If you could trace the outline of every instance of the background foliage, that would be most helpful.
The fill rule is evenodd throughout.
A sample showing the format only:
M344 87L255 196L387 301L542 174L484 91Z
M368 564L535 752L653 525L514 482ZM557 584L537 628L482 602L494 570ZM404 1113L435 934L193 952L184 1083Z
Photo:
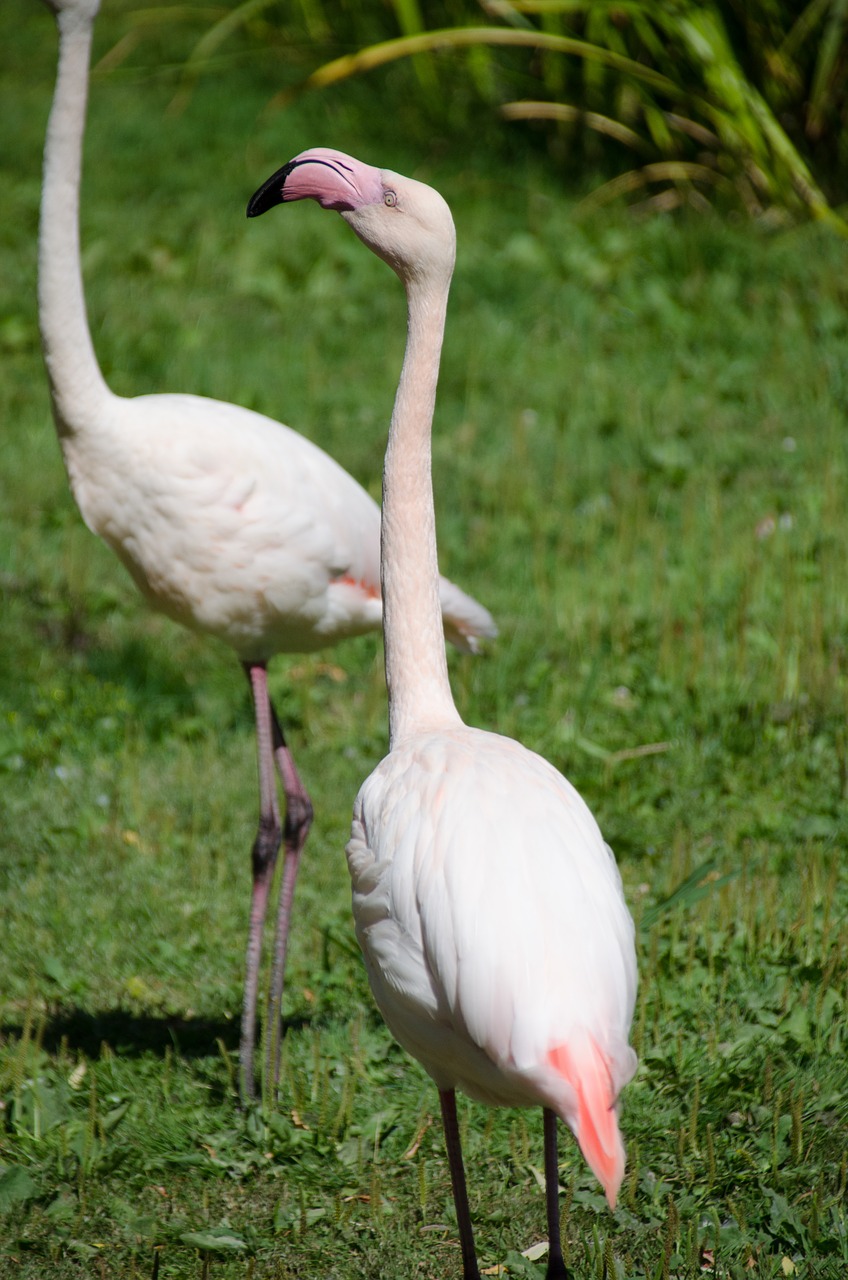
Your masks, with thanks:
M187 83L184 68L209 26L209 13L175 6L154 13L107 1L98 29L83 203L84 266L95 346L110 384L122 395L181 388L248 404L303 429L377 494L385 430L404 339L402 294L394 278L332 216L305 204L247 224L244 202L271 170L310 143L332 144L433 182L452 203L460 240L433 448L442 568L493 608L502 634L484 660L450 659L457 700L467 720L517 736L564 768L590 802L618 856L640 944L639 1071L622 1101L629 1170L620 1208L611 1216L571 1142L562 1142L562 1210L576 1276L842 1279L847 1266L848 1086L844 1064L848 965L846 575L848 278L843 241L821 224L774 232L707 212L648 218L576 204L528 134L481 128L477 146L444 109L437 129L409 93L417 64L396 63L269 111L281 85L301 82L321 58L231 31L200 79ZM390 1041L372 1006L352 936L343 848L355 789L386 748L385 702L378 640L276 663L272 677L317 814L301 883L286 999L286 1075L280 1102L239 1113L233 1082L256 781L248 696L229 653L146 612L118 564L83 528L68 492L47 404L35 314L35 249L41 149L56 57L52 19L41 4L12 0L0 7L0 352L0 916L0 1275L31 1280L95 1277L439 1277L459 1274L458 1254L434 1088ZM544 1272L528 1253L543 1235L539 1117L466 1105L462 1115L482 1262L525 1280Z
M708 198L734 202L755 216L776 219L812 214L845 231L827 203L845 199L847 5L841 0L813 0L800 7L781 0L714 0L706 4L689 0L448 0L420 6L417 0L365 5L325 5L319 0L282 4L275 0L247 0L231 7L194 48L187 70L189 79L203 72L240 29L258 46L279 40L287 49L302 44L307 62L337 49L342 55L309 74L307 85L317 88L412 56L415 70L394 86L394 97L409 99L402 121L419 138L423 120L461 129L469 139L494 134L499 114L524 132L527 121L540 121L556 168L574 182L576 174L600 167L618 175L595 193L593 203L636 193L667 209L684 200L700 205Z

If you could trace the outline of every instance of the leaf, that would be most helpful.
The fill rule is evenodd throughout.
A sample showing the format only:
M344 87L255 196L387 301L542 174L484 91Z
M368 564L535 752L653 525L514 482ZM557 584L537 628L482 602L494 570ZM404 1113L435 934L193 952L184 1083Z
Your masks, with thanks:
M0 1212L8 1212L14 1205L23 1203L37 1196L37 1186L25 1168L18 1165L13 1165L6 1168L0 1176Z
M56 1222L71 1221L79 1211L79 1204L77 1198L67 1192L62 1192L45 1208L45 1215Z
M577 123L594 130L636 150L643 151L647 148L645 140L633 130L620 122L598 113L584 110L576 106L559 102L535 101L517 101L504 104L500 108L502 116L509 120L546 119L570 123Z
M834 0L828 16L825 32L821 41L809 100L810 125L813 130L817 128L829 105L829 94L832 89L834 80L839 76L839 60L843 56L844 30L848 17L848 5L845 0Z
M230 1229L222 1228L213 1228L203 1231L182 1233L179 1238L181 1242L207 1252L235 1253L247 1251L248 1246L244 1239L234 1233Z
M585 41L526 29L487 27L459 27L424 32L414 36L385 41L337 59L317 69L306 82L305 88L321 88L347 78L414 54L463 48L481 44L528 47L555 53L569 54L612 68L643 82L677 100L686 97L685 92L667 77L637 61ZM279 94L275 101L282 102Z
M103 1117L101 1122L104 1132L111 1132L122 1120L131 1106L131 1101L127 1100L120 1103L114 1107Z
M710 858L699 866L676 887L668 896L644 912L642 919L642 927L646 930L652 928L659 918L675 906L689 906L736 878L739 874L738 868L722 875L715 875L717 867L717 858Z
M395 12L398 23L405 37L413 37L424 31L424 24L417 0L392 0L392 6ZM417 76L423 88L429 91L437 91L438 83L431 60L422 58L414 58L413 62Z
M537 1269L527 1257L513 1250L509 1250L506 1256L504 1270L508 1276L517 1280L535 1280L538 1274Z
M781 1030L800 1047L806 1046L810 1040L810 1021L808 1007L799 1001L794 1007L781 1024Z
M45 955L42 960L42 966L45 974L63 990L69 990L71 982L70 976L66 968L58 958L52 955Z
M99 1249L103 1246L97 1245L91 1245L86 1242L76 1239L72 1239L68 1246L70 1250L85 1259L92 1259L98 1255Z

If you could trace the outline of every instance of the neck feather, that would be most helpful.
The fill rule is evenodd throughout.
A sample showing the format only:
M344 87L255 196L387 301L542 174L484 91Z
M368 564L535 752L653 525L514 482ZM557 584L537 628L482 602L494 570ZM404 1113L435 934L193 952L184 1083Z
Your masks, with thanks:
M415 279L408 284L408 326L407 345L391 422L384 470L382 516L382 583L386 669L391 746L410 733L462 723L453 702L448 675L438 587L438 567L431 465L431 434L449 281L435 291Z
M96 360L87 321L80 262L79 207L83 139L86 111L92 20L65 9L59 15L59 64L45 147L39 240L39 318L43 349L57 426L63 436L85 426L109 393Z

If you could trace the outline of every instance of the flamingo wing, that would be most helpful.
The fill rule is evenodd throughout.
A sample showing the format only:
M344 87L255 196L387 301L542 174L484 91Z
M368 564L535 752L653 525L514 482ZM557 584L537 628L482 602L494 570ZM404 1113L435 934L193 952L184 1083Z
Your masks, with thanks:
M607 1073L607 1111L636 1066L627 1038L635 999L636 976L633 925L624 901L619 873L592 815L574 788L547 762L511 740L465 727L400 743L363 786L357 801L349 856L357 931L377 1002L394 1034L425 1066L441 1088L460 1087L470 1095L499 1105L550 1105L578 1132L599 1095L587 1082L582 1096L578 1083L601 1066Z

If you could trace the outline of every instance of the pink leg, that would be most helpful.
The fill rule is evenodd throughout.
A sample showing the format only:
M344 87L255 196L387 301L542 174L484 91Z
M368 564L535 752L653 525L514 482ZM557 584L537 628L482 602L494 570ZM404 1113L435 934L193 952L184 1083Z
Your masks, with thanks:
M276 792L274 764L272 715L267 686L267 673L264 663L243 663L251 687L254 705L257 743L260 801L259 825L252 849L252 895L246 959L240 1047L240 1093L243 1101L255 1096L254 1064L258 982L264 924L270 890L283 832Z
M445 1139L460 1240L463 1270L463 1280L481 1280L477 1263L462 1155L456 1108L455 1090L439 1091Z
M557 1118L554 1112L548 1108L543 1108L544 1136L544 1161L549 1247L548 1264L546 1272L546 1280L570 1280L570 1274L565 1266L561 1246L559 1219L557 1137Z
M266 1034L266 1079L269 1090L275 1092L279 1083L280 1065L280 1047L282 1023L281 1009L287 949L294 893L302 852L313 820L313 807L296 769L292 755L285 741L280 723L272 704L270 704L274 737L274 754L286 799L286 815L284 831L285 857L279 896Z

